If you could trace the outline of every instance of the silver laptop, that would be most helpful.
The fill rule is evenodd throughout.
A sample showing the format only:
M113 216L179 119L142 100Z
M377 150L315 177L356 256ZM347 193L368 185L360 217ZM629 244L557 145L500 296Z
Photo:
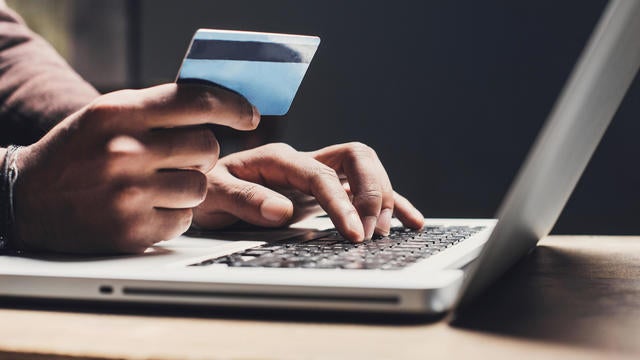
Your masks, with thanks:
M0 256L0 296L36 298L266 308L365 311L404 313L438 313L467 304L535 246L552 228L633 79L640 64L640 0L613 0L609 4L566 86L501 207L495 220L467 219L427 219L427 224L420 232L396 227L389 237L379 237L359 245L346 242L335 232L328 218L311 219L285 230L239 231L216 233L192 233L159 244L142 255L114 257L86 258L55 256L32 257Z

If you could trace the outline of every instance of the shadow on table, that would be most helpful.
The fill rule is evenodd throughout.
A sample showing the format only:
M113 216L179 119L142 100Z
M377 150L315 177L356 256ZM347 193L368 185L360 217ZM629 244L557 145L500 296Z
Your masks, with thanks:
M536 340L549 341L569 345L627 352L640 352L640 263L629 263L629 258L609 254L597 254L550 247L540 246L477 299L467 308L457 313L452 325L457 328L487 332Z
M0 359L9 360L22 360L26 359L31 360L109 360L108 358L98 357L73 356L69 355L57 355L34 353L17 352L7 351L0 351Z

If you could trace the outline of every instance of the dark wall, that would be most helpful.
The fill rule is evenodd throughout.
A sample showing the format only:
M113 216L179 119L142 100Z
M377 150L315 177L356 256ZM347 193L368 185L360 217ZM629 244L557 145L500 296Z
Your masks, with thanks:
M604 1L566 1L548 0L526 1L352 1L197 1L145 0L141 7L142 78L147 84L173 80L191 35L196 28L202 27L310 34L321 36L322 43L289 114L283 118L266 118L262 125L276 130L280 139L305 150L345 141L362 141L374 147L385 164L397 190L408 196L428 217L489 217L493 214L560 90L605 5ZM637 162L640 146L635 140L640 134L640 88L636 83L629 94L554 231L565 233L640 233L640 194L636 191L640 178Z

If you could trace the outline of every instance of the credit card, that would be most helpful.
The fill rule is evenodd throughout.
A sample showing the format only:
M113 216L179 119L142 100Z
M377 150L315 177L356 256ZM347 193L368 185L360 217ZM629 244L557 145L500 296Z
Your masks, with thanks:
M297 35L239 31L204 29L198 29L194 36L182 64L176 82L196 81L213 83L241 94L259 110L262 115L285 115L289 109L320 42L320 37Z

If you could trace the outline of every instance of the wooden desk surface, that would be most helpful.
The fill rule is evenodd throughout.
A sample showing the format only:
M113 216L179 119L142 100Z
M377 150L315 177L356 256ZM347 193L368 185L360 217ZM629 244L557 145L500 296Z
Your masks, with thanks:
M271 315L267 313L235 312L230 315L226 312L205 310L171 312L143 309L90 307L78 305L26 306L4 301L0 310L0 359L65 359L69 358L126 359L401 359L409 358L578 359L640 358L640 237L587 237L553 236L544 240L539 247L475 303L474 307L452 326L444 318L415 321L392 321L382 318L304 315Z

